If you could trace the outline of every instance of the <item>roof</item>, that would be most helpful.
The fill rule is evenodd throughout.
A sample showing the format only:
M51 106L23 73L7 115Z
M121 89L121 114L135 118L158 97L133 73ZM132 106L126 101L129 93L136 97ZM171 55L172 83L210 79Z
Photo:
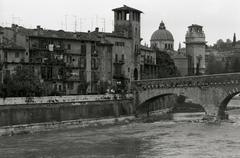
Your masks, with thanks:
M114 11L133 11L141 13L143 13L143 12L137 9L129 7L130 6L124 5L122 6L124 7L118 7L120 8L111 9Z
M61 30L55 31L57 30L36 30L36 33L30 35L31 37L35 37L50 38L68 39L71 40L82 40L93 41L97 41L99 40L94 34L82 32L68 32Z
M202 29L203 26L195 24L193 24L187 28L196 27L201 27Z
M143 50L151 51L154 52L152 51L154 50L149 47L142 45L140 45L140 49Z
M150 42L151 41L174 41L174 39L172 33L166 29L165 24L162 22L161 22L158 30L157 30L152 34Z
M11 29L15 31L20 34L31 37L42 38L56 38L61 39L76 40L99 41L99 39L93 34L86 32L70 32L62 30L50 30L44 29L39 26L35 29L24 28L24 27L13 24L12 27L8 27L4 29Z
M175 52L172 57L172 58L177 59L186 59L188 58L184 55L180 53L176 52Z

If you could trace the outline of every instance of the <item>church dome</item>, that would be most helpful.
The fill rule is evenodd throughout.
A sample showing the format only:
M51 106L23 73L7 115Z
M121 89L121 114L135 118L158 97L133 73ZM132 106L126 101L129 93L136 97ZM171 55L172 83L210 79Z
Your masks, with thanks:
M151 37L151 41L174 41L172 33L170 31L166 30L165 24L162 22L161 22L158 30L157 30L153 33Z

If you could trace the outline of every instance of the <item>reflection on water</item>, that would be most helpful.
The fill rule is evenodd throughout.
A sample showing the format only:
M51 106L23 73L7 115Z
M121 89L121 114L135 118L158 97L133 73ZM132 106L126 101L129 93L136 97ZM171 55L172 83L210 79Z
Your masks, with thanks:
M152 123L134 123L126 125L100 128L100 129L93 128L83 129L61 130L29 135L22 135L10 137L0 137L0 158L32 158L77 158L81 157L85 158L90 157L115 158L130 158L137 157L144 158L148 157L155 158L163 157L174 158L193 158L198 157L202 158L235 157L240 157L240 110L232 110L234 111L229 111L230 119L234 119L235 123L223 122L219 125L200 123L194 123L187 121L190 119L199 119L203 113L189 114L184 113L174 114L174 121L163 121Z

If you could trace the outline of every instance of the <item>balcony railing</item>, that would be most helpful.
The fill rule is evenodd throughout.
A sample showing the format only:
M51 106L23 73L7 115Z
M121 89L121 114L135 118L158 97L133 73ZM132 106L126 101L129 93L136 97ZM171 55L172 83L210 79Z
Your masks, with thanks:
M115 61L114 64L120 64L121 65L125 63L124 60L117 60L119 61Z

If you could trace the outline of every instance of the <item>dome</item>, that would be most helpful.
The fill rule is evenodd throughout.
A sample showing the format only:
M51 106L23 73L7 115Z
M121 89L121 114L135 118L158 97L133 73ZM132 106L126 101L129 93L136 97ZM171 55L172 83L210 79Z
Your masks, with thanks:
M174 41L173 36L170 31L166 30L165 24L162 22L161 22L158 30L157 30L153 33L151 37L151 41Z

